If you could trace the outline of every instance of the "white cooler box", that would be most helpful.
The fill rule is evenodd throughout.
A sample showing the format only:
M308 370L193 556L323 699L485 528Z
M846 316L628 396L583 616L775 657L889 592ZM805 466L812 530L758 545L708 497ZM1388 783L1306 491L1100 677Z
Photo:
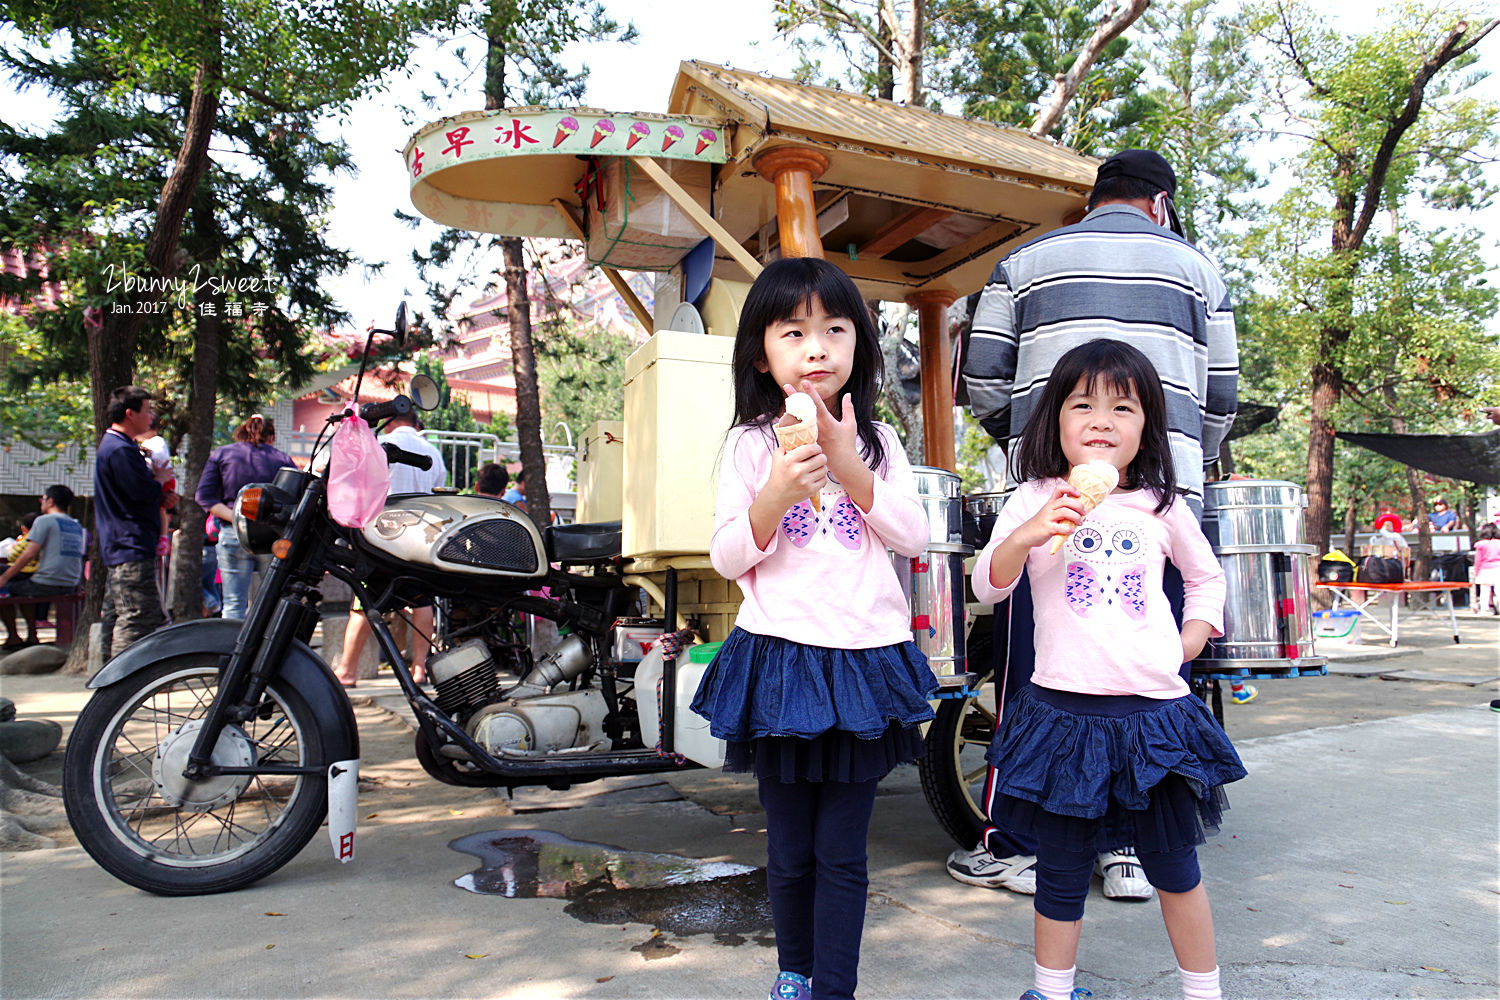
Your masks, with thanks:
M1360 640L1360 612L1350 609L1313 611L1314 634L1316 642L1327 644L1357 644Z

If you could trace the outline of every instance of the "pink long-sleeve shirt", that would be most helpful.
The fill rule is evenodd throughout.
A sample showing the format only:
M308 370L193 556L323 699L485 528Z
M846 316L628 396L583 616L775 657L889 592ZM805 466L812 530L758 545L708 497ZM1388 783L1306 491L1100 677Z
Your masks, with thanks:
M1025 562L1034 601L1036 659L1033 683L1050 689L1097 695L1135 695L1167 700L1189 693L1179 673L1182 660L1180 633L1162 587L1163 564L1170 558L1185 580L1184 620L1195 619L1209 623L1215 636L1222 635L1226 590L1224 573L1190 508L1179 499L1162 515L1155 514L1156 497L1148 490L1112 494L1087 517L1054 556L1046 544L1031 549ZM997 602L1009 596L1017 581L999 589L990 584L991 564L997 545L1044 506L1061 480L1048 478L1019 485L997 518L990 540L978 556L973 573L973 590L980 601Z
M735 625L747 631L816 646L851 649L874 648L911 640L909 600L896 575L887 548L909 558L924 551L930 532L902 445L890 427L877 424L886 453L884 468L876 471L871 510L862 513L842 489L831 482L821 493L821 514L805 499L788 510L764 551L755 544L748 509L768 480L774 453L780 450L773 433L765 426L737 426L728 433L723 455L709 558L721 576L737 581L744 596Z
M1481 539L1474 545L1474 574L1477 581L1481 572L1500 572L1500 539Z

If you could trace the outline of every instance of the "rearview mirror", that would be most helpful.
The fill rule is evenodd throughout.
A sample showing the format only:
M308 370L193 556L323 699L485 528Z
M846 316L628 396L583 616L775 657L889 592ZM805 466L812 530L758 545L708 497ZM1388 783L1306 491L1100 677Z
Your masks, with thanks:
M407 338L409 325L408 323L407 304L403 300L398 306L394 326L394 338L398 347L403 346Z
M417 408L424 411L433 411L440 405L440 390L434 379L425 374L416 374L411 380L408 390L410 397ZM398 315L398 324L404 320L404 303Z

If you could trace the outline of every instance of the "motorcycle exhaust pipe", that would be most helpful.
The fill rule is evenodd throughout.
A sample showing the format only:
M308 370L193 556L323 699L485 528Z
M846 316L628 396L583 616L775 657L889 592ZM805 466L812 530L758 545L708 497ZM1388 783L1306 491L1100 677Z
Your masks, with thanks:
M593 663L591 646L577 633L566 637L546 656L536 663L520 685L545 691L579 676Z

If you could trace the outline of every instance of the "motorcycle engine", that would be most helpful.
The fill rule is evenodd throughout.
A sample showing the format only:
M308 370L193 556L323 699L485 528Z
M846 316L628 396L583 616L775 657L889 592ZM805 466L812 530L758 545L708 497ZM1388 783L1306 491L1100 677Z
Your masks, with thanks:
M523 682L501 695L495 662L483 640L475 639L430 658L427 667L437 692L436 702L443 711L463 722L466 733L495 756L544 754L574 748L608 748L610 742L602 728L608 709L601 694L593 688L549 693L551 687L579 676L593 661L587 643L577 636L569 636L551 653L539 661Z

